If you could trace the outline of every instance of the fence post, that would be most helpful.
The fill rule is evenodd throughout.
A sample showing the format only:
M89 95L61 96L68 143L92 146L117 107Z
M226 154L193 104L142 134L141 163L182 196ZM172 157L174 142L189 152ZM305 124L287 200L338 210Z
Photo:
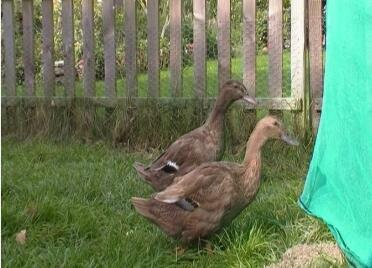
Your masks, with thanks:
M206 0L193 0L193 28L194 26L193 35L193 47L192 47L194 59L194 85L195 95L199 98L203 98L206 94L206 53L207 49L206 44Z
M306 90L305 83L305 0L292 0L291 3L291 97L294 98L301 99L302 104L301 111L296 117L296 124L303 138L305 135L305 131L308 126L307 113L307 105L305 91Z
M255 96L256 94L256 32L255 28L256 24L256 0L243 0L243 64L243 83L249 92L250 96ZM249 117L249 122L256 122L256 110L250 110L247 114L248 119ZM251 126L255 126L252 123Z
M269 59L268 72L268 82L269 96L273 98L282 97L282 81L283 59L282 61L283 53L283 45L282 28L283 22L282 17L282 0L269 0L269 6L268 29L268 53Z
M67 97L73 97L75 94L75 73L74 40L74 23L73 4L73 0L62 0L62 29L63 43L64 65L64 83L65 93Z
M46 97L52 97L54 94L55 79L54 66L54 33L53 10L53 0L42 0L42 48L43 70L43 81L44 93Z
M170 10L170 65L171 87L171 95L175 97L182 95L182 32L181 28L182 24L182 0L172 0L169 2Z
M318 100L320 100L322 96L323 86L323 76L322 37L322 0L309 0L308 2L309 22L308 26L309 32L309 53L310 75L310 95L311 99L310 103L311 115L311 125L313 134L316 134L318 128L320 115L318 111Z
M116 56L115 50L116 52L115 45L115 19L114 0L106 0L102 2L103 6L103 24L104 46L104 60L105 82L105 97L116 97L116 61L115 54Z
M35 89L35 80L34 75L35 77L34 56L33 21L33 0L24 0L22 3L22 13L23 35L23 61L24 65L25 85L25 90L26 96L33 96Z
M14 24L14 5L13 0L3 0L2 3L2 20L3 34L2 36L4 44L4 49L7 53L4 53L4 69L5 79L4 83L5 89L5 96L12 97L17 95L16 90L16 65L15 44L14 33L15 29ZM17 110L15 107L6 107L4 115L2 109L2 114L4 119L2 119L2 127L3 133L10 132L10 133L17 129L17 118L16 114Z
M218 30L217 35L218 57L218 82L219 88L228 80L230 79L231 75L231 56L230 33L230 0L217 0L217 24Z
M125 0L124 4L125 18L124 26L125 34L125 61L126 71L125 69L126 77L126 82L127 96L133 97L138 95L137 82L136 50L136 0Z
M159 97L160 93L159 87L160 85L159 59L159 52L160 54L159 45L159 0L152 0L147 2L148 6L147 7L147 24L148 46L148 87L149 93L148 91L149 96L154 98Z
M256 20L256 5L255 0L244 0L243 3L243 57L244 61L243 66L243 83L247 88L251 96L255 96L256 68L256 40L255 36L256 32L255 30Z
M95 57L94 50L95 46L93 29L94 31L94 24L93 17L94 11L93 0L82 0L82 19L83 41L83 70L84 74L83 75L84 93L86 97L93 97L95 94Z
M15 32L14 23L14 5L12 0L4 0L2 2L3 24L3 29L4 49L7 53L4 53L5 80L5 92L7 96L16 96L16 65L15 61L16 57L15 52L15 47L14 30Z

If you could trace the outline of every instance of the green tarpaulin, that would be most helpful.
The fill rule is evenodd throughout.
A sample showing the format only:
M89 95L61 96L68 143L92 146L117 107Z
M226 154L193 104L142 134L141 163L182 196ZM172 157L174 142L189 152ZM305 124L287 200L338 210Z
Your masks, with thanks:
M357 267L372 267L372 0L327 0L327 32L325 78L323 104L321 119L313 155L303 192L299 202L302 207L309 213L323 219L328 225L335 238L351 263Z

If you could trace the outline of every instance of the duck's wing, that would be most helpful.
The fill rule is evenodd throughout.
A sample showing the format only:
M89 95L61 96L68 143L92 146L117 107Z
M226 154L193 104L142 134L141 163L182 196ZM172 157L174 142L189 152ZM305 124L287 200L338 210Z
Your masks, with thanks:
M198 168L182 177L178 178L176 182L163 191L156 195L155 199L168 204L175 204L188 213L184 220L182 231L182 239L185 241L191 241L200 237L205 237L219 229L223 225L227 215L234 211L239 201L239 191L234 179L234 176L230 170L223 166L215 166L211 169L206 168L206 173Z
M146 168L143 165L135 164L134 167L137 171L139 175L157 191L161 191L173 183L173 179L177 176L181 176L188 173L204 162L208 162L216 160L219 149L219 145L212 139L208 130L203 126L188 133L181 137L168 147L168 149L164 152Z
M229 191L233 189L230 187L234 182L232 168L221 162L211 162L203 164L184 176L178 177L175 179L173 184L161 192L155 195L155 199L167 203L174 203L179 202L180 205L186 201L194 207L199 204L207 202L216 195L230 194Z
M167 173L176 173L181 171L182 175L191 170L189 166L193 166L196 163L201 163L206 161L215 159L214 150L209 149L210 146L212 148L216 146L215 144L210 144L209 136L207 131L203 128L199 128L183 136L170 145L165 152L162 153L157 159L153 161L149 168L154 171L161 171Z
M195 194L203 188L208 188L216 178L219 175L215 173L203 172L204 166L195 169L191 172L181 177L177 177L175 182L164 190L160 192L155 195L155 199L167 203L175 203L190 196L190 195Z

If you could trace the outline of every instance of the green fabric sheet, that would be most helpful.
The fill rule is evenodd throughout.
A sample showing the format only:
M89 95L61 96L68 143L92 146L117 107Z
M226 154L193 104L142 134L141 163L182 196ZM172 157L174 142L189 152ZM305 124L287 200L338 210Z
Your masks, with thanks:
M327 25L325 78L323 104L320 125L313 154L303 192L299 200L300 206L310 214L320 218L326 222L335 238L348 259L351 265L358 267L372 267L372 0L327 0Z

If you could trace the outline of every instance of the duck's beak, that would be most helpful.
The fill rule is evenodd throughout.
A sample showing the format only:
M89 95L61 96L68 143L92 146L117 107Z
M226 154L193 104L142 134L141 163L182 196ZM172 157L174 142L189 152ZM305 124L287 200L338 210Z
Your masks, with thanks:
M288 144L296 146L300 145L299 144L298 140L293 137L289 136L288 134L283 132L282 136L281 134L281 139Z
M255 105L257 105L257 102L255 98L248 95L244 95L242 98L245 102Z

